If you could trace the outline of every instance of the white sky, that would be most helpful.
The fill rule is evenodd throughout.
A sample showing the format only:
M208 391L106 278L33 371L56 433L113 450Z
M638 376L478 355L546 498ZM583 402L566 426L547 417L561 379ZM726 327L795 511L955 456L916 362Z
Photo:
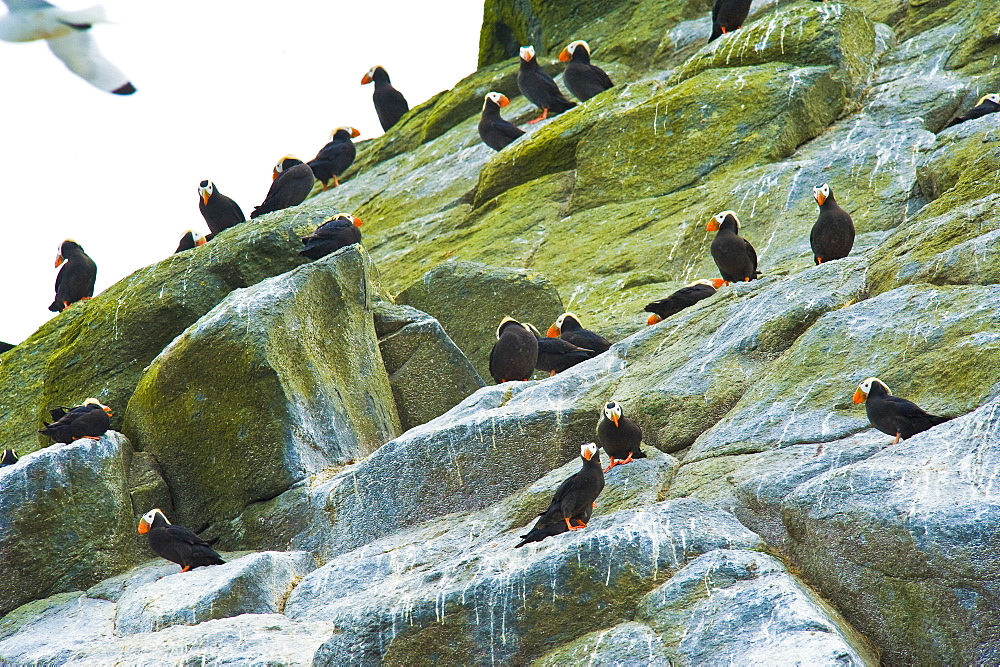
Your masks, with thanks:
M42 41L16 45L0 41L0 230L0 278L5 304L0 311L0 341L20 343L53 314L46 310L54 295L54 259L61 240L75 238L98 265L98 293L137 269L171 255L185 229L208 230L198 210L197 185L203 178L213 179L219 191L237 200L247 216L265 197L274 163L288 152L308 161L325 143L331 130L343 124L359 128L362 139L382 134L371 100L373 86L360 86L360 78L375 64L383 65L412 108L475 70L483 4L475 0L370 0L363 2L284 0L280 3L231 0L153 2L106 0L102 3L114 24L96 26L92 32L103 53L129 76L139 92L126 98L99 91L69 72ZM95 1L69 0L53 4L74 9L90 6Z

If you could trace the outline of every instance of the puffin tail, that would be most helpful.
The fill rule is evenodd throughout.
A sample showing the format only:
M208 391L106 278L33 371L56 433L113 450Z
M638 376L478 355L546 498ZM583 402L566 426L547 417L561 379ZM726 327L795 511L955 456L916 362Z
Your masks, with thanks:
M62 304L57 301L59 300L54 300L53 303L48 306L48 310L52 312L62 312L63 308Z
M547 535L542 531L533 528L529 533L521 536L522 541L514 547L519 548L529 543L543 540Z
M647 454L646 454L640 449L637 448L632 454L632 458L635 459L647 458Z
M719 26L713 24L713 29L711 34L708 40L709 43L720 37L723 34Z
M952 420L954 417L943 416L931 415L931 420L934 426L942 424Z

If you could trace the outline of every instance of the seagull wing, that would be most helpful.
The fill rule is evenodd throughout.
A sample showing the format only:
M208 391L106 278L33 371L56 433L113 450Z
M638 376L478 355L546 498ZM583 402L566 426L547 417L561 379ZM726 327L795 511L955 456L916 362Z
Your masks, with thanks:
M124 74L102 55L88 31L74 31L70 34L48 40L49 48L70 70L100 89L120 95L127 95L135 92L135 89Z
M55 6L44 0L3 0L9 11L13 12L34 9L49 7Z

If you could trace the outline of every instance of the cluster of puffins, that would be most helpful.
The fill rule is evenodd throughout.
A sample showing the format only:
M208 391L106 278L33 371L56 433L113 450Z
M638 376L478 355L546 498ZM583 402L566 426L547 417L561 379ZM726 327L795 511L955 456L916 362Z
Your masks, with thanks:
M602 406L595 442L581 446L582 469L561 483L551 502L517 547L563 533L586 528L610 469L646 456L641 449L642 430L636 421L624 415L621 405L612 399ZM532 325L506 317L500 322L489 360L490 373L497 383L529 380L537 370L554 375L607 351L612 344L597 333L584 328L578 316L568 312L561 315L543 335ZM696 281L644 308L651 313L646 324L653 325L710 296L729 283L750 281L760 276L756 252L750 242L740 236L740 223L735 211L723 211L708 221L707 230L717 232L709 248L721 277ZM303 203L318 179L323 189L340 185L339 178L354 161L356 128L339 126L313 160L304 163L293 156L283 157L273 169L271 185L263 202L252 211L251 218ZM887 385L873 376L861 382L853 396L854 404L865 402L868 419L875 428L894 437L893 444L951 419L930 414L908 400L893 396ZM208 543L186 528L172 525L158 508L144 515L139 525L154 552L182 566L183 570L224 562ZM815 264L846 258L854 247L855 231L851 216L837 203L829 183L812 188L820 212L809 236ZM60 311L93 295L97 267L79 244L69 239L61 245L56 267L65 261L56 279L56 296L49 310ZM564 96L553 78L539 66L532 46L521 47L517 83L522 94L542 111L532 124L576 106ZM52 421L41 432L60 444L83 438L99 438L109 427L110 407L88 398L80 407L52 409ZM590 62L591 48L579 39L562 50L558 60L567 63L562 78L570 93L582 103L615 85L605 71ZM198 187L199 207L211 233L205 237L187 231L176 253L203 244L221 231L246 221L240 206L220 192L211 180L203 180ZM360 219L342 213L325 221L315 232L303 238L301 255L316 260L342 247L361 242ZM500 116L500 109L510 104L508 98L497 91L486 94L478 130L483 142L498 152L526 133ZM383 130L389 130L410 109L404 97L392 86L385 68L375 66L362 78L362 84L375 83L373 100ZM751 0L716 0L712 13L713 29L709 41L741 27L749 12ZM1000 94L985 95L972 110L952 120L948 126L1000 111ZM7 449L0 457L0 467L17 464L17 452ZM601 467L599 446L611 457L608 468Z

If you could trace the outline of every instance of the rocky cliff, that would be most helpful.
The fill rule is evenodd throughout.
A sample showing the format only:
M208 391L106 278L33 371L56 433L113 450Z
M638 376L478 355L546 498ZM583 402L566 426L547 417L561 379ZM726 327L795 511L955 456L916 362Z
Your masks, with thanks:
M75 305L0 359L0 428L23 461L0 470L0 662L7 664L419 664L992 663L1000 662L1000 496L995 479L1000 457L1000 113L943 130L948 120L1000 86L1000 4L962 0L756 1L745 27L708 45L710 0L487 1L478 72L414 109L386 135L364 143L342 185L293 208L229 229L208 244L138 271L89 302ZM572 39L585 39L618 86L538 126L498 154L481 144L476 129L483 94L496 89L512 98L505 115L521 123L536 112L516 91L516 48L532 42L545 63ZM603 402L613 397L642 425L648 458L612 470L588 528L512 549L563 478L578 469L579 444L592 439ZM552 378L484 387L485 362L497 322L507 314L546 327L565 308L616 344L609 352ZM761 279L734 286L648 328L642 306L696 278L716 277L704 223L722 209L735 209L760 258ZM958 418L893 446L849 399L858 381L873 375L930 411ZM134 525L153 506L216 543L229 563L185 572L152 556ZM807 237L817 214L811 187L826 182L853 218L859 235L851 257L814 266ZM111 431L99 441L50 446L36 431L48 409L91 396L116 408ZM298 237L338 210L364 218L365 249L353 246L311 264L296 256Z

